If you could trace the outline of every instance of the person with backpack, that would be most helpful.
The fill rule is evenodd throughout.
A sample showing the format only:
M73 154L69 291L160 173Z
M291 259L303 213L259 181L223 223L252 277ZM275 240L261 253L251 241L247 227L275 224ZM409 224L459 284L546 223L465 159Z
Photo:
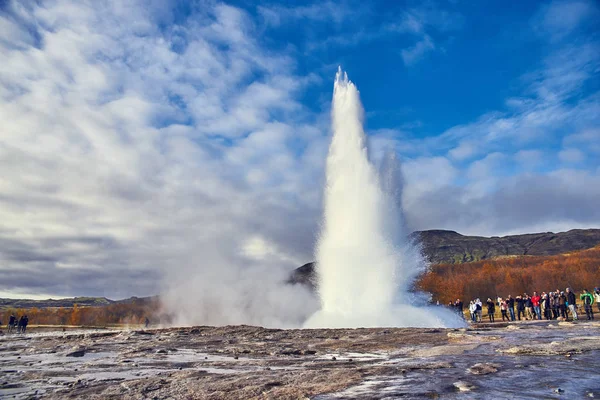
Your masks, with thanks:
M594 302L594 298L591 293L588 292L585 288L580 296L580 300L582 300L587 317L588 320L592 320L594 319L593 310L592 306Z

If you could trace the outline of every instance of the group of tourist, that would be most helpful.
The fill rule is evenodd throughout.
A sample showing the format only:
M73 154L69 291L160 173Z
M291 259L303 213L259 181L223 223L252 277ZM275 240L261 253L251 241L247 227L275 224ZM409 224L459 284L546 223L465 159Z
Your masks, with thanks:
M525 293L514 298L510 295L505 298L499 297L494 300L490 298L484 303L478 298L470 302L468 310L472 322L482 322L483 306L487 307L487 314L490 322L495 322L497 309L499 308L502 321L531 320L549 320L561 318L565 320L578 320L578 307L576 294L569 288L564 291L556 290L538 294L535 290L532 296ZM584 289L579 297L588 320L594 320L593 304L596 303L600 313L600 288L594 288L593 292ZM449 307L453 309L460 315L464 317L463 302L458 298L454 303L449 303Z
M23 315L18 320L14 315L10 315L8 325L8 333L25 333L29 321L27 315Z

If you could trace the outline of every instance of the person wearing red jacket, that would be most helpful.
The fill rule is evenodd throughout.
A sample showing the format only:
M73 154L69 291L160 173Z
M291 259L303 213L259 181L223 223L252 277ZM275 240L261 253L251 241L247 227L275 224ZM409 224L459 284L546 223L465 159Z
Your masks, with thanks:
M534 290L532 298L531 296L531 302L532 302L535 314L538 320L542 320L540 306L541 297Z

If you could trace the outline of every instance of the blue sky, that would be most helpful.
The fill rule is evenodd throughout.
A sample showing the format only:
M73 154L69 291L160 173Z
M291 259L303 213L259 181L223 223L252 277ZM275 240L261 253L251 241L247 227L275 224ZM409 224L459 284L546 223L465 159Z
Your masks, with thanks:
M166 271L177 271L172 282L222 288L262 279L265 268L274 280L311 259L321 214L322 182L329 135L329 115L334 73L340 64L360 89L374 161L388 148L399 154L406 183L402 200L410 229L452 229L466 234L493 235L600 227L600 8L595 1L551 1L492 4L474 1L391 2L275 2L57 1L0 1L0 222L0 295L105 295L113 297L157 293Z

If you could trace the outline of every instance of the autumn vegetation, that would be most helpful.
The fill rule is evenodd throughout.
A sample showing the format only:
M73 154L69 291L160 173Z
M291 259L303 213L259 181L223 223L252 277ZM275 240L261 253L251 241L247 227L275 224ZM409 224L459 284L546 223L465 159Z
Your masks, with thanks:
M72 307L24 308L6 308L0 311L0 319L5 325L11 314L19 317L27 314L30 324L37 325L87 326L96 326L101 327L115 325L134 325L143 324L146 318L149 318L153 323L157 323L159 318L160 306L158 301L133 301L128 303L124 303L112 304L104 306L85 306L81 307L76 304Z
M585 288L589 290L600 285L600 245L591 249L566 254L550 256L515 256L461 264L441 264L433 265L428 273L417 282L417 287L432 294L434 301L439 301L442 305L459 298L466 302L479 297L484 301L488 298L505 297L510 294L514 297L519 294L546 291L559 289L564 291L567 286L579 293Z

